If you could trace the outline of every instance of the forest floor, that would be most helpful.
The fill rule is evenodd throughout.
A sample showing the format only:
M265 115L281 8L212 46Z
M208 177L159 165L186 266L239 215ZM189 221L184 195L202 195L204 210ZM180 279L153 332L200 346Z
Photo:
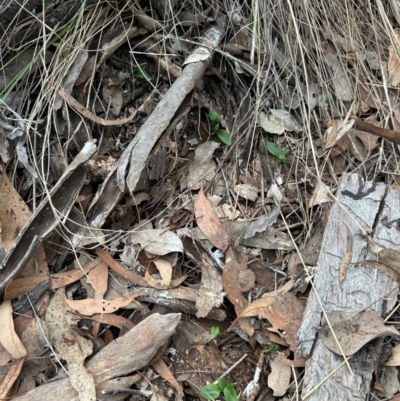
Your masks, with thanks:
M15 397L19 400L159 400L170 399L323 400L324 385L332 394L343 394L330 386L343 386L360 353L374 339L373 367L362 380L368 389L353 399L400 400L398 333L396 319L399 244L396 240L400 215L397 199L400 188L399 150L400 140L400 34L396 29L399 10L393 4L386 10L373 4L362 8L354 2L291 6L291 2L183 2L158 0L150 7L143 2L89 3L52 26L59 5L50 3L45 11L26 3L4 32L1 40L0 115L0 223L1 227L0 314L0 398ZM309 381L316 369L303 343L319 338L341 368ZM317 292L323 279L338 295L337 309L351 313L352 328L333 321L332 300ZM354 278L366 275L371 285L391 288L367 305L359 297ZM313 313L310 297L321 299L315 331L305 340L306 322ZM352 211L342 215L345 194L352 199ZM345 299L353 297L358 308L348 308ZM324 339L336 332L334 346ZM386 227L385 242L379 227ZM380 191L382 202L373 197ZM361 270L360 262L370 262Z

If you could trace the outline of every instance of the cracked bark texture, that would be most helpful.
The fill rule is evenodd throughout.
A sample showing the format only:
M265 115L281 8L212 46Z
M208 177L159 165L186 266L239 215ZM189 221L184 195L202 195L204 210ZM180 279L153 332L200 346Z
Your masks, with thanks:
M400 251L400 230L396 222L400 217L399 199L400 193L382 183L363 182L357 174L345 175L337 192L337 201L332 207L324 235L317 265L317 272L314 279L315 288L327 313L334 311L360 311L366 309L373 309L381 315L387 315L394 306L397 295L397 284L385 274L374 269L363 267L355 267L354 264L364 259L377 259L374 255L367 253L367 243L362 235L359 226L367 226L375 229L373 239L380 245ZM354 373L353 377L345 364L306 399L310 401L341 400L361 401L367 399L370 392L374 369L379 359L379 340L375 340L365 346L349 360ZM322 381L343 361L342 357L335 354L326 348L318 336L319 325L323 322L321 309L314 290L309 297L302 324L297 336L298 354L302 356L312 354L307 362L304 379L303 397ZM346 252L347 236L346 225L353 235L353 254L343 286L343 291L339 285L338 272L342 259Z

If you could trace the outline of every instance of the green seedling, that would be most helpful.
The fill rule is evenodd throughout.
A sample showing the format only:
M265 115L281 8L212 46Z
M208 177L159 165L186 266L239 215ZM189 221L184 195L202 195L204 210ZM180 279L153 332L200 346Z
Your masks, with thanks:
M229 132L224 129L220 128L220 116L216 113L211 110L209 110L208 116L211 122L211 133L214 135L210 138L213 140L217 139L223 143L227 145L229 145L231 141L231 137Z
M279 347L279 345L275 344L274 344L269 347L265 349L264 348L264 353L271 353L277 351Z
M150 76L147 72L143 70L139 67L138 67L134 69L133 74L136 78L141 79L149 79L150 77Z
M278 147L275 143L271 142L266 142L266 147L269 153L270 153L274 156L275 156L279 163L286 163L288 160L286 156L290 153L290 149L282 149Z
M211 383L203 387L200 392L200 395L204 398L208 400L216 400L220 395L222 393L226 401L237 401L237 394L235 389L233 385L226 380L221 378L215 383Z
M220 328L217 326L212 326L210 330L211 333L213 337L217 337L220 333Z

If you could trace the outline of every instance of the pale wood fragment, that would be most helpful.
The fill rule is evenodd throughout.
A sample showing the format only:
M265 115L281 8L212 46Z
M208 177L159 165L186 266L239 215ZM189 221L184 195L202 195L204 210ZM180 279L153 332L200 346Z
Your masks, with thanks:
M387 187L382 183L363 182L358 175L352 174L344 177L336 195L338 202L333 205L325 231L320 254L317 265L317 272L314 279L314 285L327 313L334 311L360 311L364 309L371 309L382 315L388 314L395 304L398 284L391 278L375 269L363 267L356 267L355 263L365 259L377 259L367 251L367 242L361 233L360 227L365 226L372 227L376 224L374 240L385 247L400 250L400 232L397 228L396 220L400 218L400 210L398 206L399 192ZM350 374L345 364L341 367L306 399L311 401L332 400L351 400L357 401L366 400L370 391L374 369L379 357L378 339L365 346L349 360L354 376ZM309 297L302 325L297 336L297 350L300 357L311 354L311 358L307 361L304 379L303 398L343 362L343 357L336 355L325 347L318 335L319 327L323 319L320 306L313 290ZM347 226L351 232L353 239L352 259L341 287L338 278L339 269L347 249Z

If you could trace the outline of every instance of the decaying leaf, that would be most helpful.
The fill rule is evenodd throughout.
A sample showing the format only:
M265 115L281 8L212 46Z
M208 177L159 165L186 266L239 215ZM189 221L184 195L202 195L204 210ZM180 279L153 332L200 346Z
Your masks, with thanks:
M336 49L332 45L327 50L324 55L325 59L329 66L332 70L332 82L335 90L336 96L344 102L352 101L354 97L353 83L351 79L350 74L346 71L345 66L340 58L337 53Z
M157 267L157 268L159 272L162 279L166 286L169 286L171 282L172 276L172 267L171 263L167 260L162 259L160 258L161 259L156 259L151 262Z
M286 392L290 384L291 372L291 367L283 364L280 362L278 356L277 356L270 362L271 372L268 376L268 385L273 391L273 396L280 397L286 394Z
M193 161L190 166L187 181L188 186L193 189L199 189L202 180L210 181L214 177L215 171L215 164L212 159L214 151L221 145L216 142L208 141L198 146L195 151L195 156Z
M275 299L274 297L264 297L258 299L254 301L245 308L244 308L239 317L245 317L258 316L259 314L259 309L262 308L268 307L274 303Z
M354 120L346 120L348 121L340 120L333 120L332 125L333 126L328 127L325 134L326 134L327 139L326 137L325 149L327 149L333 147L339 139L343 137L354 125Z
M220 307L223 301L224 297L222 281L221 276L215 267L205 261L201 262L201 267L202 273L201 282L199 290L199 296L196 301L196 305L197 311L196 315L198 318L202 318L206 317L213 307Z
M246 227L241 236L241 238L246 239L253 237L257 233L265 231L275 223L280 213L281 208L278 206L267 214L261 216L254 221L246 225Z
M266 307L258 307L258 314L259 318L267 318L272 325L272 328L268 328L269 331L276 333L286 340L294 354L295 355L294 360L286 360L281 354L280 361L283 363L295 366L304 366L305 360L296 356L296 344L295 337L301 325L304 311L304 306L293 293L288 292L272 297L260 298L265 299Z
M194 207L195 211L196 220L199 227L204 234L211 243L216 247L224 252L228 248L229 244L229 238L222 224L217 216L213 210L202 189L201 189L196 199Z
M111 301L106 300L102 299L94 299L72 300L66 299L65 301L68 306L72 309L80 313L80 314L90 316L94 314L105 313L112 313L119 309L124 307L128 305L138 296L133 295L128 298L118 298Z
M262 112L259 113L258 120L258 125L260 126L267 132L275 134L281 134L286 131L302 132L304 130L291 115L288 111L284 110L274 109L270 109L268 115Z
M384 336L395 335L400 335L400 332L396 330L393 326L385 326L383 318L374 311L370 310L366 310L355 314L355 312L347 312L333 311L328 316L333 329L345 355L348 356L352 355L362 348L366 344L376 338ZM325 322L320 331L320 335L326 347L337 354L342 355L328 325Z
M258 188L254 187L253 185L247 184L238 184L233 187L233 191L241 197L250 201L254 202L257 200L258 196Z
M10 355L15 359L19 359L24 357L27 355L27 351L16 333L14 329L14 323L13 321L11 301L9 300L4 300L0 306L0 320L1 324L0 337L0 342Z
M80 401L96 401L96 394L93 376L89 374L84 366L84 359L92 353L92 343L88 340L82 337L70 328L72 321L71 314L67 314L67 306L63 289L59 289L55 294L48 307L45 320L49 331L49 338L51 342L60 354L62 359L66 360L68 365L69 378L72 385L78 393Z
M147 230L135 231L131 232L128 237L128 242L131 244L140 244L143 249L147 252L154 255L161 256L165 255L172 252L178 252L183 253L183 248L182 243L179 237L174 233L170 231L161 229L153 229Z

